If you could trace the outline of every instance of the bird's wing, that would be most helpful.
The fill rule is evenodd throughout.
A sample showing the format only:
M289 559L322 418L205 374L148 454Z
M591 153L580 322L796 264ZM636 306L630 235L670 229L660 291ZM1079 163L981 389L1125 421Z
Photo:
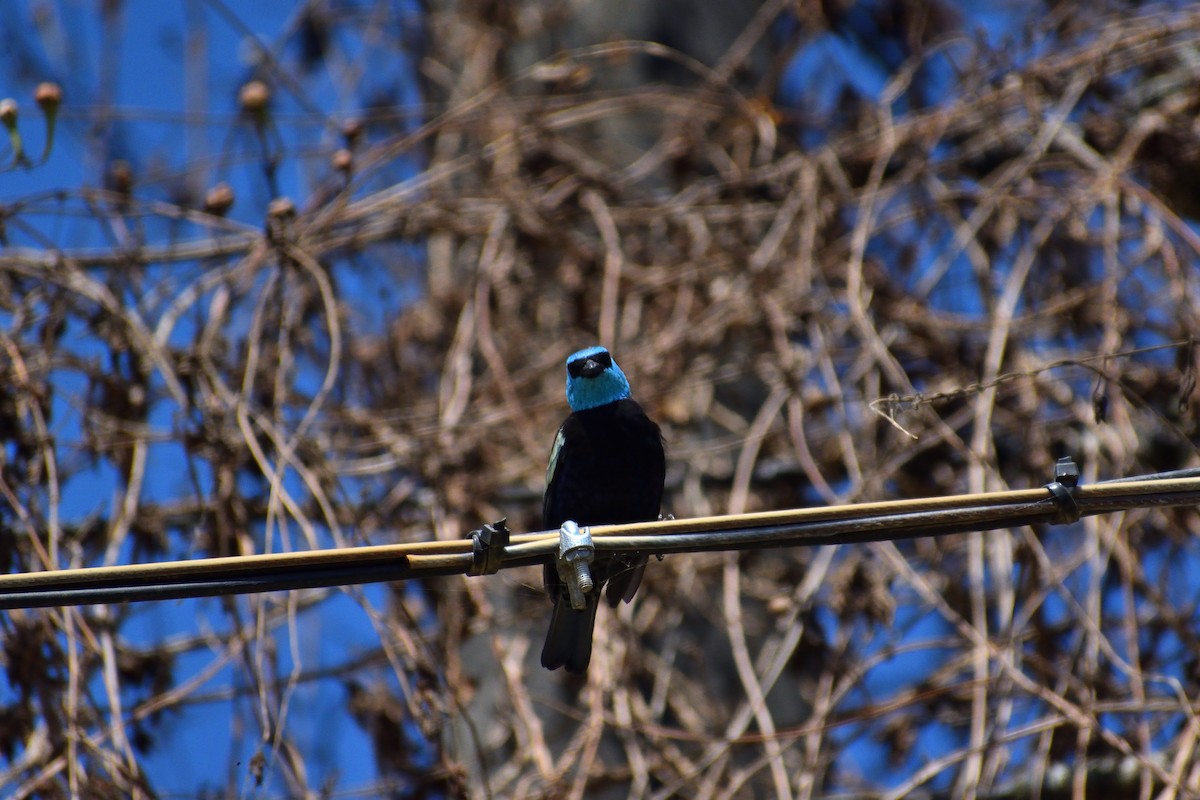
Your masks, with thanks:
M546 488L543 500L543 528L556 530L568 517L582 524L588 524L586 504L594 479L588 476L588 465L595 461L587 429L573 413L561 425L555 438L547 468Z
M551 486L556 474L560 455L565 441L564 426L560 426L554 441L547 466L546 475L546 487Z
M543 498L542 527L547 530L555 529L565 521L564 500L562 496L565 484L563 475L569 471L564 465L568 459L563 453L577 448L579 444L568 444L569 431L568 427L572 425L572 417L568 417L559 428L554 441L547 467L545 492ZM544 584L547 592L556 600L561 587L554 560L552 559L545 564L544 573Z
M566 438L564 431L565 424L558 429L551 451L546 472L545 490L543 498L543 527L562 523L555 523L551 521L553 508L552 507L556 480L560 477L559 464Z

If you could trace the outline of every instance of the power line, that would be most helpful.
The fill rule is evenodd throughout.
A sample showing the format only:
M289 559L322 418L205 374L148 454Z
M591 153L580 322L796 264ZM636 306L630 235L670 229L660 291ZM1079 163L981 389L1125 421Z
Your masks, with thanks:
M1077 486L1061 461L1058 479L1043 488L907 500L591 527L596 551L660 554L855 543L916 538L1027 525L1071 522L1083 517L1137 508L1200 505L1200 470L1190 469ZM0 609L28 608L173 599L360 584L457 574L478 574L481 546L477 538L242 556L0 575ZM543 563L558 554L559 531L514 535L490 554L491 570Z

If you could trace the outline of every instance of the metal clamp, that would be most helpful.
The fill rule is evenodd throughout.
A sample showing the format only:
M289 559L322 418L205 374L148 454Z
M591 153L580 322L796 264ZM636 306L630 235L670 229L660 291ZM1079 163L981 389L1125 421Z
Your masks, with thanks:
M1080 475L1079 467L1070 457L1059 458L1055 467L1055 480L1045 485L1058 509L1058 514L1051 524L1068 524L1078 521L1081 515L1079 507L1074 497L1074 490L1077 486Z
M497 573L501 567L505 549L510 542L510 532L506 524L506 517L496 522L484 525L482 529L472 531L470 535L472 542L472 564L468 572L470 576L488 575Z
M560 579L568 588L572 609L582 610L587 607L586 595L593 591L593 580L588 566L594 559L595 549L589 527L579 527L574 521L568 520L560 526L560 542L556 565Z

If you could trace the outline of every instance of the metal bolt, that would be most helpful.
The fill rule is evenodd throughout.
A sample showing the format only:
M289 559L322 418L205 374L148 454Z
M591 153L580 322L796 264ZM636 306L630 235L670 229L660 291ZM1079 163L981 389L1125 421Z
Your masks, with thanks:
M585 527L581 528L573 521L567 520L560 526L560 542L556 566L560 578L567 587L572 607L577 610L583 610L587 604L586 595L593 591L594 585L588 564L593 560L595 551L589 528Z
M593 582L587 561L579 560L574 562L575 573L577 582L581 592L585 594L590 593L593 588Z

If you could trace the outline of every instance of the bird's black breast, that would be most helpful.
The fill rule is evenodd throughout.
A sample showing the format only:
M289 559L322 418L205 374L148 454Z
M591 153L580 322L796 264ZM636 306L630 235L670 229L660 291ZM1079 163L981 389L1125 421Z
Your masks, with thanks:
M661 505L665 473L665 456L660 429L633 399L624 399L600 407L572 413L561 426L551 464L543 506L543 529L557 529L567 518L583 525L645 521L657 519Z

